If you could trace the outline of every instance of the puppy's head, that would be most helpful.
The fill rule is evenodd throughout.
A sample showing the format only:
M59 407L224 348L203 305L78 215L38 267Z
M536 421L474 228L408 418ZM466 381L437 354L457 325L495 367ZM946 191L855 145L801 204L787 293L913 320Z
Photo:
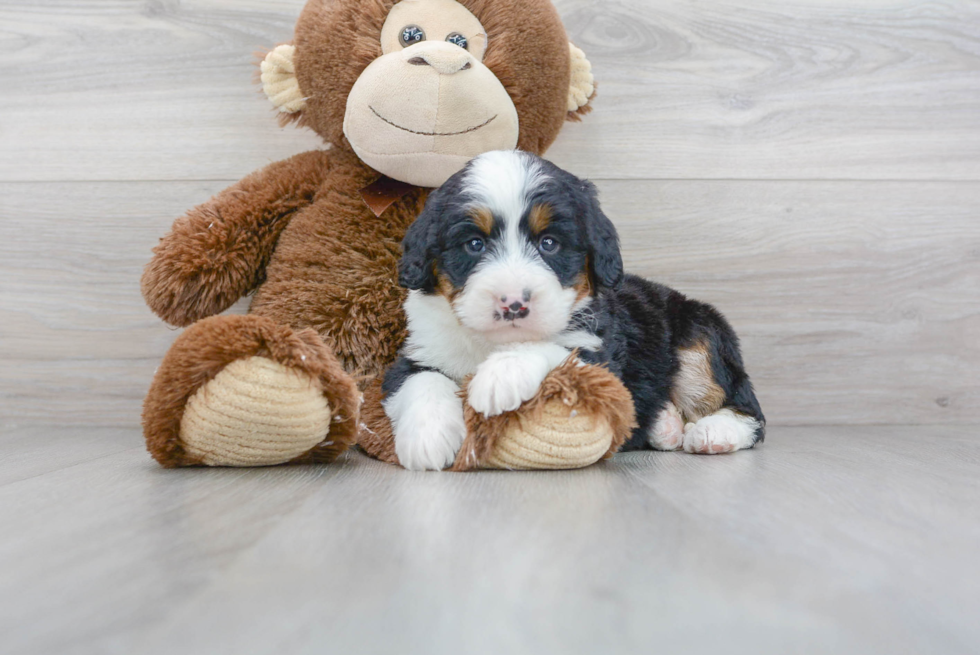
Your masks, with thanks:
M404 239L399 281L405 287L416 292L445 295L459 323L496 342L545 340L566 328L574 311L587 305L595 295L618 284L624 273L615 228L600 208L594 186L532 154L516 151L496 151L480 155L431 194L421 215L410 227Z

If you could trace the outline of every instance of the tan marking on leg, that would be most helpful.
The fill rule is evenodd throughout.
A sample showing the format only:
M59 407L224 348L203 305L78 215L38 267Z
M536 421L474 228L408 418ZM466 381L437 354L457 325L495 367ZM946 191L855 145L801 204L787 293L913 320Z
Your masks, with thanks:
M486 235L490 235L494 226L495 222L493 215L489 208L483 207L477 207L471 211L470 216L474 224Z
M529 227L532 235L540 235L550 224L552 216L551 206L544 204L538 204L533 206L529 214Z
M681 366L674 380L671 398L674 404L681 412L687 421L694 422L719 410L724 404L725 394L722 388L715 382L711 365L709 350L707 344L700 342L689 348L678 350L677 355Z

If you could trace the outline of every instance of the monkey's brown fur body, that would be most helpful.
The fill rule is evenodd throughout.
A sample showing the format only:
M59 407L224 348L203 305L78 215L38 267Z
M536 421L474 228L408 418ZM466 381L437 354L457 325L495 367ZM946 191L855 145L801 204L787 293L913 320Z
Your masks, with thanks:
M310 0L296 28L295 75L306 98L303 110L285 117L314 130L333 145L329 150L308 152L271 165L251 175L180 218L156 248L141 282L147 304L169 324L188 327L164 358L145 401L143 423L148 449L161 465L170 467L223 462L205 456L181 434L185 409L192 396L209 403L209 386L230 362L261 357L305 377L325 398L333 417L330 430L302 453L280 451L269 441L238 444L249 462L262 463L330 461L356 441L376 458L397 461L375 381L395 357L404 337L403 291L396 282L401 237L423 207L429 190L415 187L376 217L360 194L381 175L358 159L342 130L347 96L366 66L382 54L378 39L392 1ZM565 32L550 0L463 0L462 4L480 20L490 39L483 63L497 76L515 105L520 121L518 147L541 154L554 140L564 120L588 111L588 104L568 113L569 59ZM214 430L238 434L251 424L275 427L275 406L253 391L267 380L258 371L249 392L227 408L216 407ZM617 435L628 432L629 398L611 375L589 370L582 383L604 389L589 410L608 414ZM255 293L248 316L216 316L249 292ZM485 453L488 449L471 444L465 452ZM365 407L361 407L361 388L366 390Z

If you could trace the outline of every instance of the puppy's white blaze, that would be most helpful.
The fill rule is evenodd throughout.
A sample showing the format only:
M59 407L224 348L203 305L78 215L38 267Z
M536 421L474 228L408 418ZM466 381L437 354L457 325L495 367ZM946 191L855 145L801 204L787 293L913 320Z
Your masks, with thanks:
M482 154L472 160L464 182L463 191L474 205L488 207L497 218L516 227L527 208L528 197L547 177L541 170L539 163L525 153L518 151L493 151Z
M459 386L441 373L426 371L410 376L398 391L384 401L383 406L392 423L396 453L402 466L411 470L441 470L452 464L466 434L462 401L457 394Z
M754 418L726 409L722 409L693 423L687 424L683 440L683 449L689 453L718 454L751 447L755 442L755 435L760 425Z
M458 382L475 371L477 367L493 350L493 345L460 323L446 297L438 295L428 295L418 291L410 291L404 307L408 321L409 334L405 346L405 355L423 365L438 369Z

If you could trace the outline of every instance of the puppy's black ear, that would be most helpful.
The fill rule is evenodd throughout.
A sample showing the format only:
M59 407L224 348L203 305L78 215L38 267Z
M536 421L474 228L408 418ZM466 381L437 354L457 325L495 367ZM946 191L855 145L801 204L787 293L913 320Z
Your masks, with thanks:
M433 292L436 284L434 269L437 240L437 226L444 203L439 190L434 190L429 196L422 212L408 229L402 243L402 256L399 263L399 284L410 290L421 290L428 293Z
M586 208L587 234L589 245L591 270L592 276L597 286L608 288L615 288L623 278L624 273L618 235L614 225L604 214L599 203L597 189L589 182L585 182L588 199Z

